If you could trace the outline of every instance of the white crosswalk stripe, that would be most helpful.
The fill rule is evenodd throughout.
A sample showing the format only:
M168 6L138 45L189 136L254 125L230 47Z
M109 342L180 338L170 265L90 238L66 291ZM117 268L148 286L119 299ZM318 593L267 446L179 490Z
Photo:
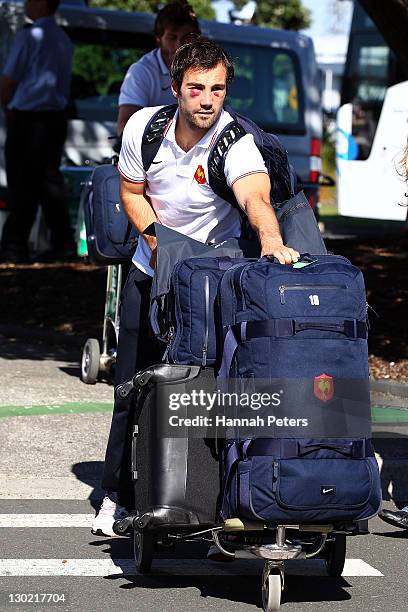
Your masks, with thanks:
M136 575L137 571L133 559L99 559L95 558L81 559L24 559L0 559L0 576L83 576ZM203 559L155 559L151 573L156 573L176 576L181 575L199 576L224 575L240 576L245 575L258 575L261 571L263 562L259 560L238 560L232 564L212 564ZM90 528L94 514L89 513L0 513L0 528L4 529L21 528L34 529L43 528ZM327 575L324 562L320 559L311 559L307 560L293 560L285 563L285 572L290 575L307 575L322 576ZM342 576L347 577L365 576L380 577L384 575L362 559L347 559Z
M68 476L58 477L42 477L0 473L0 500L7 500L11 499L20 500L25 500L29 499L38 500L88 500L91 495L94 499L98 498L102 499L104 494L100 487L100 478L89 478L86 483L77 479L73 474Z
M0 559L0 576L81 576L136 575L137 573L134 561L130 559ZM151 574L195 576L223 575L240 576L257 575L261 573L263 561L242 560L226 564L215 564L199 559L155 559ZM326 575L323 561L314 559L305 561L292 561L285 564L287 574L298 575ZM361 559L347 559L343 573L343 577L364 576L380 577L384 575Z
M90 527L94 516L93 514L63 514L59 513L49 514L6 514L0 514L0 528L73 528Z

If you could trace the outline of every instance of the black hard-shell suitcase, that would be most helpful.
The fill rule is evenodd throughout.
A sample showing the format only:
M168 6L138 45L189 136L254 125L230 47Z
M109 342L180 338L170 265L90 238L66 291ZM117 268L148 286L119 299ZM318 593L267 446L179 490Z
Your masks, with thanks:
M138 516L137 526L139 529L186 528L206 526L214 524L216 517L216 508L219 491L219 465L216 459L214 438L184 437L182 433L178 432L179 437L168 437L169 429L166 430L166 421L172 413L166 405L169 393L191 393L192 389L214 391L215 381L213 370L190 366L159 364L146 369L137 375L132 444L132 475L134 483L135 501L135 509ZM188 407L182 407L177 412L178 417L188 416L189 411ZM199 431L205 436L210 432L205 428Z

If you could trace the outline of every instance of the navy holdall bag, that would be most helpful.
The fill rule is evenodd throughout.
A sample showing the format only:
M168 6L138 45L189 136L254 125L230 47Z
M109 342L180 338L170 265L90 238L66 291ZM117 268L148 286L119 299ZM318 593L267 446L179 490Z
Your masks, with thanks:
M214 305L217 295L218 286L226 270L238 264L249 261L243 258L226 257L198 257L185 259L175 264L170 281L170 290L166 297L166 324L168 329L167 336L168 345L165 354L165 358L169 363L208 366L214 366L217 356L216 327L214 317Z
M218 304L224 342L223 356L219 374L221 384L226 381L289 380L288 390L293 389L296 408L301 416L307 413L311 406L323 420L337 412L329 410L344 400L330 394L351 381L360 391L358 407L369 422L370 407L368 390L367 309L363 276L359 270L343 257L330 255L304 257L304 267L283 266L266 258L236 266L225 272L218 288ZM221 514L223 519L237 516L272 523L285 521L293 523L355 521L372 517L379 511L381 500L379 472L370 438L370 425L364 425L364 436L358 428L349 427L339 436L317 436L314 431L294 437L244 437L231 430L222 455L223 480Z
M222 454L223 479L221 508L220 513L223 520L238 517L253 520L260 520L268 524L280 522L295 523L347 523L370 518L378 514L381 503L381 491L378 467L371 441L367 439L321 439L258 438L228 442Z
M134 227L130 226L126 215L123 210L120 199L119 188L120 182L117 167L111 164L96 166L81 196L84 208L85 222L87 237L88 254L92 263L106 265L120 264L130 261L136 248L138 235Z

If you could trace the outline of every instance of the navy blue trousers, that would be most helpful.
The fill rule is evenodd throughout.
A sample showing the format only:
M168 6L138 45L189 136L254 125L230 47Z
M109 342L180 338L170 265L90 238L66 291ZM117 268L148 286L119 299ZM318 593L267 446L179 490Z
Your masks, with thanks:
M152 279L132 265L122 291L120 311L120 325L118 342L117 359L115 371L115 386L131 379L136 372L161 361L164 350L162 345L156 340L151 331L148 317L149 311L150 294ZM133 498L133 490L131 478L131 452L132 398L124 400L115 400L110 432L106 451L104 471L102 485L104 489L113 493L111 497L122 505L132 508Z

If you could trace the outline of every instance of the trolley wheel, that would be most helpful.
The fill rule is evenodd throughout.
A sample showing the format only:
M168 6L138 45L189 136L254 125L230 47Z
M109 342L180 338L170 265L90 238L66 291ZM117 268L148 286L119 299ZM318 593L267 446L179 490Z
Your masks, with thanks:
M344 567L346 555L346 536L343 534L335 534L334 540L327 542L325 549L325 562L328 575L332 577L341 577Z
M140 573L149 573L151 568L155 548L156 536L154 533L145 532L141 532L135 529L134 532L134 556L137 568Z
M100 349L98 340L90 337L85 343L82 354L81 369L81 380L87 384L94 384L97 382L100 364Z
M273 568L269 571L268 569L264 568L262 579L262 600L264 612L272 612L280 609L282 590L283 592L283 579L281 571L277 568Z

